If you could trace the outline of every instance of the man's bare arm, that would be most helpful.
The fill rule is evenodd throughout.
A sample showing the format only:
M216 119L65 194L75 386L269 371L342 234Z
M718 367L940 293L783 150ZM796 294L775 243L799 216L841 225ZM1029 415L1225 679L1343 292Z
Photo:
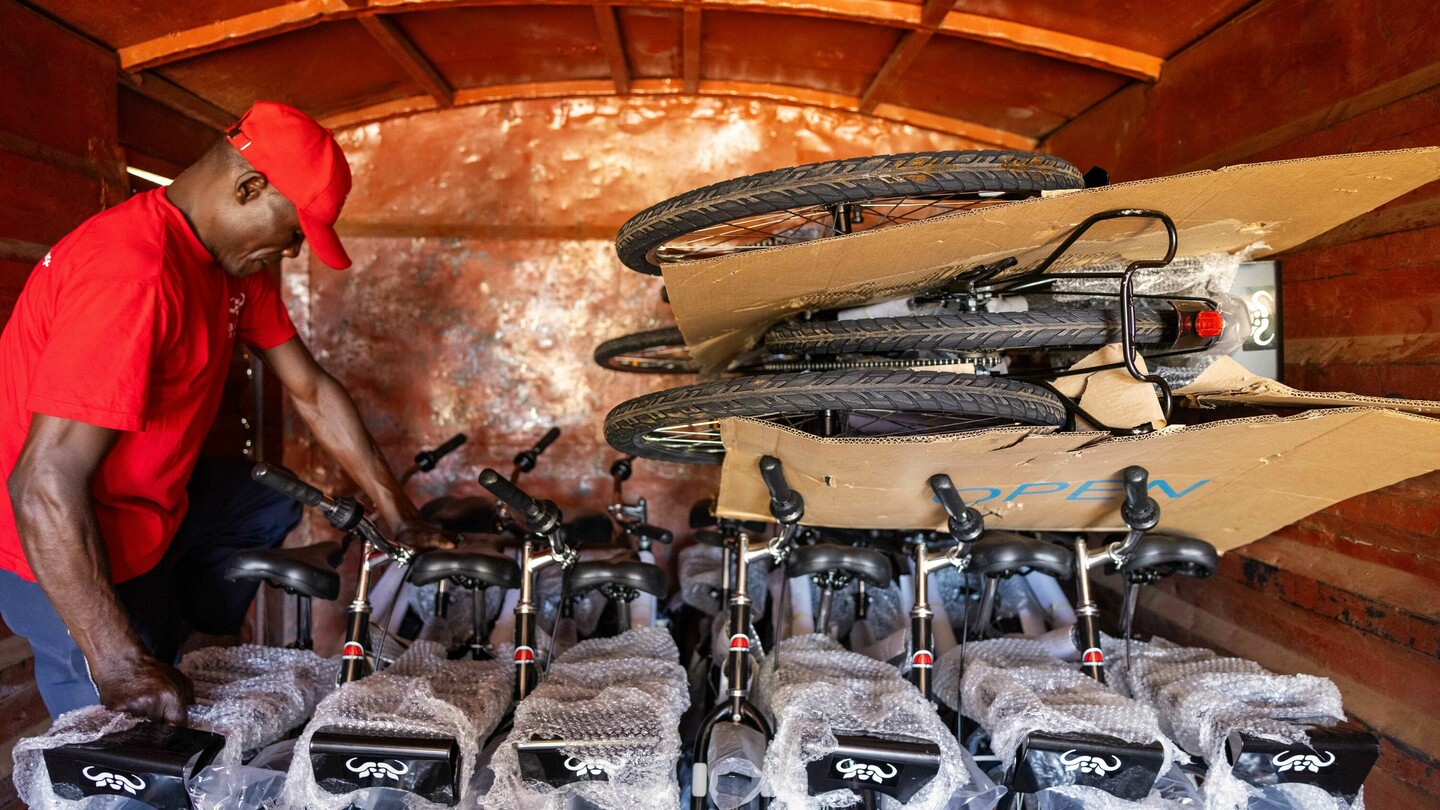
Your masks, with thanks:
M189 679L167 664L147 655L111 585L108 554L100 533L91 498L91 483L98 466L117 441L120 432L70 420L35 414L19 458L7 482L23 549L37 580L87 660L102 703L109 708L175 724L185 724L185 707L194 699Z
M343 386L319 366L298 336L264 353L267 361L290 394L297 411L310 427L323 448L371 498L400 541L421 547L448 546L450 542L437 534L421 518L413 503L405 493L362 420L351 397Z

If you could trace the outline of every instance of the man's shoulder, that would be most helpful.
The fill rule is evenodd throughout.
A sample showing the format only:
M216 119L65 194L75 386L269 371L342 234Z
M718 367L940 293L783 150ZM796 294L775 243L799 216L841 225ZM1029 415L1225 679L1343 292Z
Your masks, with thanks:
M165 273L168 233L167 220L145 193L93 216L57 243L41 262L46 266L54 265L110 279L141 281L158 281Z

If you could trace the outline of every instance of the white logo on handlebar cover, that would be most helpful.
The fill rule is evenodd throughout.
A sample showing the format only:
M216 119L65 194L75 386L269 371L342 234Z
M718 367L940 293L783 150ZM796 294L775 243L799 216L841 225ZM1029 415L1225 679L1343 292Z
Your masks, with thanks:
M858 763L850 757L834 763L836 771L847 778L853 778L863 781L872 781L878 784L897 776L898 770L894 765L882 766L866 763Z
M1065 767L1067 771L1089 774L1107 775L1119 769L1123 762L1117 757L1112 755L1113 764L1107 763L1103 758L1086 755L1076 755L1075 749L1070 749L1060 755L1059 760Z
M346 768L355 773L361 778L397 779L409 771L409 767L405 763L398 761L394 765L384 761L366 761L356 766L356 758L352 758L346 761Z
M615 764L604 760L581 759L573 756L567 756L563 763L564 767L578 776L590 778L603 775L607 776L618 768Z
M99 771L92 766L88 766L80 772L97 787L126 792L132 795L136 795L147 786L146 782L137 776L120 774L104 771Z
M1333 752L1326 752L1327 759L1322 761L1318 755L1310 754L1278 754L1272 757L1272 764L1276 766L1279 772L1296 771L1307 771L1311 773L1318 773L1321 769L1334 764L1336 758Z

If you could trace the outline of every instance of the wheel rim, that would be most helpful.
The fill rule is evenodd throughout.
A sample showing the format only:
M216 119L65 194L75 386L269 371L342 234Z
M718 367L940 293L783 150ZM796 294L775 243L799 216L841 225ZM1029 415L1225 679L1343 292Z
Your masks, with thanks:
M668 345L631 350L610 356L606 360L605 365L615 369L641 371L694 371L693 363L688 347Z
M1025 423L1014 418L946 412L879 410L831 411L833 432L827 433L830 438L934 436L1016 425ZM722 456L725 451L721 438L718 418L656 428L640 437L640 444L671 454L702 456ZM823 429L824 414L819 412L799 414L774 412L746 417L779 426L792 428L814 436L827 435Z
M795 244L846 234L835 222L835 205L813 205L748 216L706 227L675 237L649 250L647 256L650 263L657 266L785 245ZM853 214L858 212L859 221L851 223L849 233L918 221L938 216L1036 196L1038 192L982 192L938 196L909 196L871 199L846 204Z

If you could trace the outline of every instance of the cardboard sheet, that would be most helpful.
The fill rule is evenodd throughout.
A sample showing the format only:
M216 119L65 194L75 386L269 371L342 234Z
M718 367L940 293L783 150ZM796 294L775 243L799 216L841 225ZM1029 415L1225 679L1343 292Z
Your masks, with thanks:
M945 528L945 515L925 482L935 472L949 473L964 499L985 514L987 528L1017 530L1121 530L1119 472L1136 463L1150 471L1150 493L1162 507L1159 530L1208 540L1222 552L1246 544L1336 502L1440 468L1440 420L1384 409L1351 407L1312 411L1288 418L1266 416L1191 426L1172 426L1141 437L1116 438L1095 432L1053 433L1051 429L1015 428L939 437L900 439L821 439L758 421L737 418L721 422L726 449L717 512L722 516L769 521L768 494L758 472L758 459L766 453L781 458L788 482L805 497L805 525L858 528Z
M1328 407L1373 407L1419 414L1440 415L1440 402L1379 397L1340 392L1310 392L1299 390L1251 372L1229 357L1222 357L1190 385L1176 391L1176 400L1183 399L1198 407L1229 404L1305 408Z
M665 267L664 277L676 319L697 362L709 369L719 368L774 323L797 311L852 306L901 296L928 289L978 265L1014 255L1022 269L1034 266L1089 215L1114 208L1151 208L1169 213L1179 230L1179 256L1236 252L1258 244L1256 259L1289 249L1440 177L1440 148L1434 147L1245 165L1036 198L849 236ZM1163 230L1151 221L1127 220L1099 225L1071 249L1071 259L1059 268L1164 256Z

